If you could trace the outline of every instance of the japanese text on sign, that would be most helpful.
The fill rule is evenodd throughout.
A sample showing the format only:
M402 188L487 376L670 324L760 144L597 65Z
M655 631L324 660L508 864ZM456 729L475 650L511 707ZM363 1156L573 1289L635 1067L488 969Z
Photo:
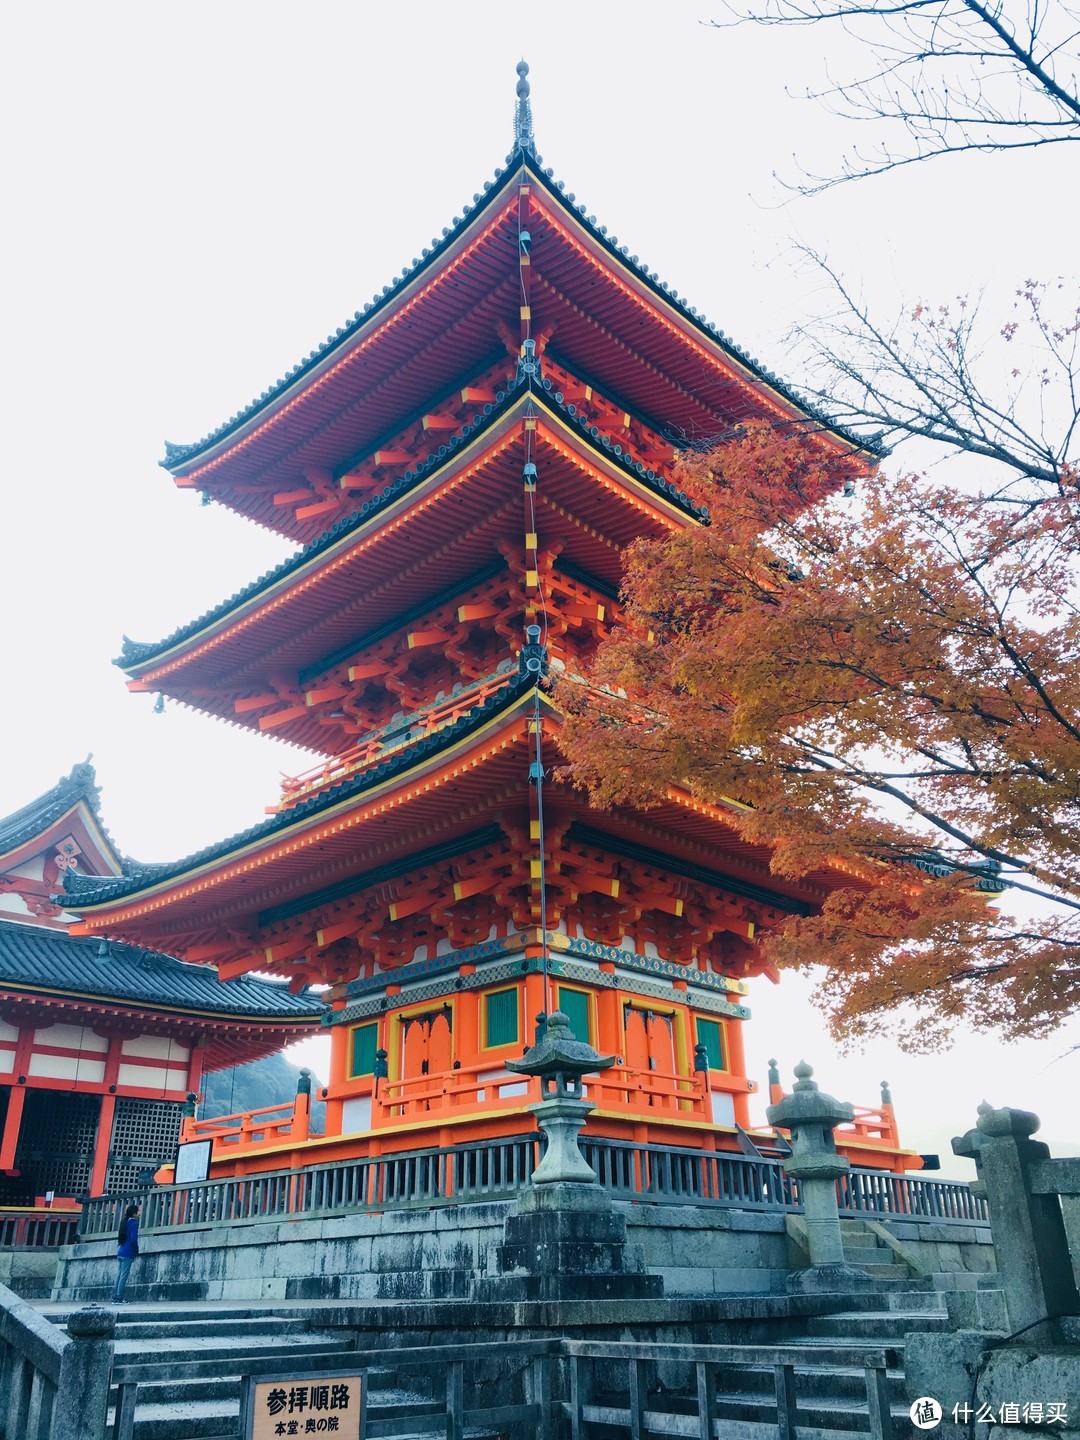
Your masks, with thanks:
M283 1437L334 1436L336 1440L361 1440L362 1376L298 1381L278 1379L254 1385L250 1440L279 1440Z

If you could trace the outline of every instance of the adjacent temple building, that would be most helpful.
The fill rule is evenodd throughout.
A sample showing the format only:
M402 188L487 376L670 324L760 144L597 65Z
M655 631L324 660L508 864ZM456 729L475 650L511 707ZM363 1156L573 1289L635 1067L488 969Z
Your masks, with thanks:
M622 553L631 541L708 523L675 479L680 454L757 418L807 427L843 467L866 471L869 457L687 305L576 203L536 155L525 65L520 66L514 149L505 168L402 274L289 374L199 443L168 446L164 463L178 484L299 542L294 556L159 643L124 643L129 689L163 696L312 751L313 767L285 784L266 821L178 862L95 878L65 877L81 932L216 966L225 994L252 971L288 978L293 990L326 985L332 1050L325 1137L307 1142L303 1158L280 1131L213 1129L215 1173L490 1142L532 1132L538 1082L507 1071L553 1009L617 1064L587 1085L596 1107L585 1133L639 1143L730 1150L750 1123L743 1041L747 980L763 971L757 940L790 915L810 913L852 876L828 869L796 883L770 874L768 850L739 840L724 809L672 789L655 808L598 810L558 777L560 716L598 642L619 623ZM855 1163L902 1169L919 1161L899 1148L889 1106L864 1113L844 1142Z
M286 987L249 977L236 987L221 986L212 970L136 946L93 938L73 938L58 896L65 874L89 885L122 876L126 865L102 824L94 768L85 762L31 804L0 820L0 1211L70 1202L87 1195L135 1189L175 1154L187 1097L199 1091L205 1073L266 1056L317 1028L323 1005L314 995L291 995Z

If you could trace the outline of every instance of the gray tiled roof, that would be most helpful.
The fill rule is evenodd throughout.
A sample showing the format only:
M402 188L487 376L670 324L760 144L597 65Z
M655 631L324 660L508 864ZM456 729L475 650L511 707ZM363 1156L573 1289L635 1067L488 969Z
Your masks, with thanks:
M111 1000L261 1020L319 1020L326 1007L315 995L291 995L287 986L246 976L223 984L209 967L186 963L166 955L134 946L71 935L45 927L0 921L0 989L7 984Z
M372 515L417 484L447 460L463 444L497 422L502 413L530 388L529 376L519 375L451 438L431 453L422 463L404 473L312 541L230 597L158 642L136 642L124 636L122 654L114 663L127 670L140 665L196 633L304 565L351 532L362 526ZM532 379L531 388L567 422L576 425L591 442L605 452L605 458L690 515L707 520L708 510L692 504L685 493L657 472L635 460L616 443L575 412L575 406L566 402L551 379Z
M65 875L65 888L69 897L69 908L77 912L89 905L98 905L138 891L160 880L178 876L197 866L225 856L240 847L284 831L349 798L355 797L451 746L515 702L536 685L532 677L511 676L505 688L496 691L445 728L411 742L380 763L367 768L355 777L339 782L248 829L175 862L150 866L115 877L101 878Z
M876 441L860 438L840 428L826 414L740 347L646 265L591 215L542 162L542 157L528 149L516 148L507 158L506 167L496 170L494 182L485 182L483 193L474 194L472 204L463 206L461 214L408 266L341 327L288 372L229 419L194 444L166 444L166 456L160 463L171 472L181 467L252 418L336 350L344 348L375 312L389 305L404 285L437 263L442 254L454 244L463 229L474 221L477 211L491 205L518 172L518 165L525 165L536 182L571 211L597 242L668 302L676 306L684 318L759 379L809 417L859 447L878 454Z
M25 806L0 819L0 855L13 850L38 836L82 799L100 823L99 793L93 765L88 760L74 766L70 773L49 790Z

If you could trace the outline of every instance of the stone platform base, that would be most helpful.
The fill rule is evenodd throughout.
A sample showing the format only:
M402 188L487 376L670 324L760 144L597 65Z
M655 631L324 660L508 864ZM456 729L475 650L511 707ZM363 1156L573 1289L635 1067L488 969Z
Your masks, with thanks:
M497 1253L513 1202L502 1202L199 1227L177 1232L141 1234L142 1253L131 1273L127 1293L130 1300L474 1300L480 1283L500 1274ZM782 1295L789 1271L805 1264L788 1241L784 1214L676 1205L616 1203L615 1210L625 1218L628 1247L639 1251L648 1273L662 1277L665 1296ZM947 1271L959 1286L994 1268L988 1237L972 1227L907 1225L904 1245L933 1271ZM73 1244L62 1251L54 1294L59 1300L106 1300L115 1278L115 1239Z

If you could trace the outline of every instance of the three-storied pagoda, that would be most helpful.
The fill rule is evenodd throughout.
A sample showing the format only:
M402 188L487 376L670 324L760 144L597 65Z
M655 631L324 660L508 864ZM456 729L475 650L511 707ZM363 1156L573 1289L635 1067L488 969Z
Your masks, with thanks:
M246 832L143 877L120 877L78 897L86 927L216 965L223 980L260 970L332 987L327 1136L316 1159L525 1134L533 1086L504 1069L531 1037L534 1017L559 1007L578 1033L620 1061L589 1086L592 1133L681 1145L726 1146L749 1120L742 1036L746 979L762 970L755 939L791 913L809 913L850 876L828 870L798 883L772 877L767 850L739 841L724 810L674 790L650 812L591 810L585 796L556 781L561 698L618 616L622 552L629 542L705 521L670 476L684 446L761 416L807 426L837 459L837 476L868 469L869 457L703 319L582 210L535 154L526 68L521 64L513 151L506 167L403 274L290 374L201 442L168 448L165 464L178 483L301 542L293 558L158 644L126 644L121 662L133 691L154 692L315 751L319 763L285 785L270 818ZM899 1164L888 1123L866 1143Z

